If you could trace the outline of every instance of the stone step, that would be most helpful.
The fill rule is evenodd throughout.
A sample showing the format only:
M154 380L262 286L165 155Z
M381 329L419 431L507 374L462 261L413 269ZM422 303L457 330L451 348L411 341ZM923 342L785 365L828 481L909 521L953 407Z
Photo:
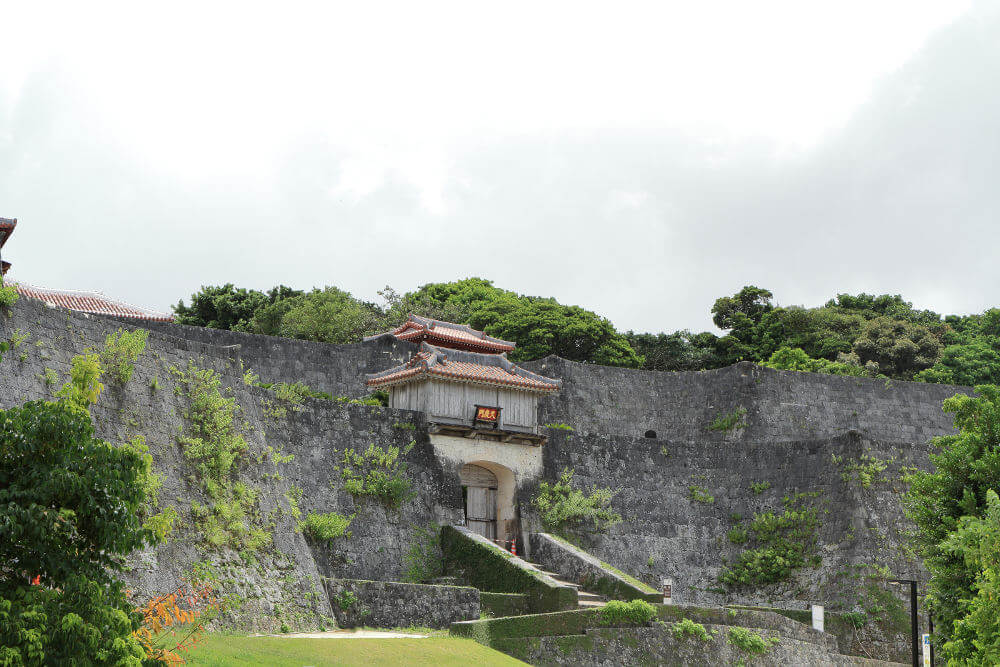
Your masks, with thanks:
M605 601L604 597L597 594L582 591L578 591L578 601Z
M582 609L589 608L596 608L606 606L607 602L603 600L582 600L578 602L578 608Z

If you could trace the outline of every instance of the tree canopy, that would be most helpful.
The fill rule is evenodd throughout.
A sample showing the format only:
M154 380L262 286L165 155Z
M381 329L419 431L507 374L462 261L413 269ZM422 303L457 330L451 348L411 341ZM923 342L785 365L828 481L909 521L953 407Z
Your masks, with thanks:
M174 308L180 323L344 344L399 326L410 313L469 325L518 345L510 359L521 362L552 354L579 362L667 371L694 371L724 367L742 360L786 370L857 375L953 384L1000 383L1000 309L990 309L980 314L943 317L934 311L917 309L900 295L839 294L817 307L777 304L772 290L749 284L730 296L719 297L710 308L713 321L722 331L694 333L688 330L654 333L619 332L607 318L577 305L566 305L550 297L524 295L498 287L488 280L476 277L447 282L429 283L402 295L388 286L379 292L384 304L369 303L333 286L305 291L279 286L265 292L227 285L206 287L191 297L191 307L181 302Z
M139 664L146 655L132 634L141 620L133 613L117 575L121 573L123 556L154 541L153 533L142 527L140 517L146 494L143 479L146 464L135 450L115 447L94 437L89 413L69 400L54 402L33 401L16 408L0 411L0 632L0 664L78 664L83 655L89 664Z
M953 414L958 434L934 438L934 451L930 457L935 469L931 472L918 471L908 476L910 487L905 498L908 515L917 526L916 541L918 552L930 574L928 601L939 633L947 640L943 647L948 664L995 665L1000 654L1000 504L996 493L1000 486L1000 386L982 385L975 388L976 396L957 395L944 401L944 409Z

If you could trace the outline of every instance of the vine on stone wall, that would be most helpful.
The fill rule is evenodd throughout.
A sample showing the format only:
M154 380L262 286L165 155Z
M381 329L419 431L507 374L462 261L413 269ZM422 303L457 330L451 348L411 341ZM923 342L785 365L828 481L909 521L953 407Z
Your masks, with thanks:
M563 535L566 531L592 524L594 530L604 531L622 521L622 516L611 509L611 501L618 491L606 488L593 487L588 494L573 485L574 469L567 468L562 471L559 480L553 483L541 482L538 493L532 501L533 506L537 509L543 524L548 531Z
M372 444L363 452L359 453L352 448L344 451L343 461L340 470L345 489L355 497L371 497L377 499L387 508L396 509L415 495L411 490L411 484L406 477L406 463L399 457L408 453L415 446L415 441L411 441L405 448L390 446L383 448Z
M119 329L114 333L110 334L106 337L104 350L101 352L100 359L108 374L116 382L123 385L129 381L134 371L134 364L145 349L148 336L148 331L144 329L137 329L133 331Z
M750 523L747 534L753 546L742 551L734 564L722 569L719 580L731 587L769 584L786 580L797 570L808 565L819 565L819 558L815 554L817 540L816 535L820 522L817 508L809 502L820 494L811 492L783 498L784 509L779 515L771 511L756 513Z
M236 400L223 395L220 376L212 369L199 369L190 360L186 370L170 369L177 382L176 393L186 396L189 402L184 415L189 425L189 432L177 438L186 459L194 465L204 489L211 501L211 507L192 500L191 510L197 526L206 542L216 548L228 547L246 552L252 552L272 544L272 534L263 528L259 510L259 490L234 480L235 468L247 452L248 446L237 425L236 418L242 411Z

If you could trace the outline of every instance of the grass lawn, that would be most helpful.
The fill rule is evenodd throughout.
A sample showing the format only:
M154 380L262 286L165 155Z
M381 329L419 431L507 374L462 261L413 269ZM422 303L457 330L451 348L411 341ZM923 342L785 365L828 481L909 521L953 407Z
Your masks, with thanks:
M185 656L190 665L269 665L295 667L330 665L430 665L437 667L474 664L481 667L524 665L524 663L470 640L449 637L364 639L249 637L206 634L193 651Z

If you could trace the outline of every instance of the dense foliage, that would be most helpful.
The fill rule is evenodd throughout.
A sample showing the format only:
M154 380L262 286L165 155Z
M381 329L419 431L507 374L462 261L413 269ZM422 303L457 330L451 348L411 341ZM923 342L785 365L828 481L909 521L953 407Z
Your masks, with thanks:
M990 309L981 314L943 317L932 311L916 309L900 295L840 294L819 307L777 306L772 291L752 285L717 299L710 309L714 323L723 333L681 331L654 333L618 332L609 320L581 307L564 305L552 298L517 294L478 277L455 281L427 284L403 295L388 287L379 292L384 305L363 301L334 286L303 292L279 285L265 293L227 285L204 287L191 297L191 307L181 302L174 308L180 323L335 343L357 342L363 336L387 331L403 322L410 313L468 325L518 345L509 358L517 362L555 355L574 361L665 371L689 371L719 368L747 360L778 369L955 384L1000 383L1000 309Z
M1000 387L993 385L976 386L977 396L957 395L944 401L945 410L953 414L959 434L937 437L933 442L936 452L931 454L933 472L917 471L908 477L910 485L906 498L907 513L917 526L916 540L919 553L931 576L928 586L928 601L935 619L936 630L948 641L943 647L946 657L960 664L996 664L1000 651L1000 601L1000 503L996 493L1000 486Z
M658 370L701 370L724 367L739 361L751 361L776 369L972 385L985 382L1000 382L1000 309L991 309L979 315L943 317L932 311L916 309L899 295L841 294L819 307L781 306L773 304L771 291L749 285L732 296L718 298L712 309L714 323L726 333L721 337L709 332L694 334L689 331L654 334L628 332L627 337L634 350L644 358L643 368Z
M265 293L226 285L219 287L206 287L192 296L190 308L180 302L174 309L179 323L334 343L357 342L363 336L384 332L402 323L410 313L447 321L468 324L493 336L517 343L518 349L510 356L514 360L527 360L554 354L571 360L637 368L643 360L608 320L578 306L566 306L550 298L525 296L495 287L487 280L471 278L454 282L426 284L413 292L401 295L388 287L380 293L385 301L384 307L360 300L333 286L301 293L282 286Z
M0 664L76 664L85 655L88 664L140 664L145 654L133 633L140 627L141 617L133 613L117 575L123 570L122 556L155 541L152 533L141 526L140 512L145 501L144 462L131 448L117 448L95 438L89 414L69 400L58 402L30 402L21 407L0 411L0 631Z

